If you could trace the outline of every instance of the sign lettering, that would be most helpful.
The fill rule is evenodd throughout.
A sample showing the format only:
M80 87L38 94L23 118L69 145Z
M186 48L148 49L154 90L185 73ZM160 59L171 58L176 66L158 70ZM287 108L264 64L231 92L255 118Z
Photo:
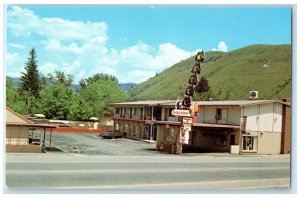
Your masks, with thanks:
M189 110L179 109L173 109L172 111L172 115L177 116L191 116L190 113L190 111Z
M183 117L183 123L186 124L192 124L193 120L191 117Z

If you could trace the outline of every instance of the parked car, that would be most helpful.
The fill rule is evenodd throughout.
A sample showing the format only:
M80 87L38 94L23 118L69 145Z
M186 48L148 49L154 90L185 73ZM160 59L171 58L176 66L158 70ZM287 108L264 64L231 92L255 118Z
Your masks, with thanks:
M107 131L100 133L99 136L105 138L122 138L120 137L124 138L126 134L125 132L122 132L118 130L107 130Z

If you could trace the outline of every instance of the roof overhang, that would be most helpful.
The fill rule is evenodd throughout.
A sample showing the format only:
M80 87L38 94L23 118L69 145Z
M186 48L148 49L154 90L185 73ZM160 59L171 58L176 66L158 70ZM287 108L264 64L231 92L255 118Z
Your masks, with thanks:
M181 122L169 121L152 121L156 124L167 125L181 125Z
M54 125L43 124L27 123L20 123L10 122L6 122L6 125L15 126L26 126L33 127L48 128L56 128L56 126Z
M219 128L229 128L236 129L240 129L240 125L228 125L216 124L200 123L197 123L193 124L193 127L204 127Z

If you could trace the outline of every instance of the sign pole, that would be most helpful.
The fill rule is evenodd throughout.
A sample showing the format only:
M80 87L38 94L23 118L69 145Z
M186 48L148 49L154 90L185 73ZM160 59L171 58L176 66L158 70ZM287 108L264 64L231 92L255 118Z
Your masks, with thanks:
M203 49L202 52L198 52L196 56L195 57L195 62L193 67L191 71L192 74L188 82L189 85L185 92L185 96L182 102L183 109L182 107L178 109L179 105L179 103L177 100L176 105L177 109L172 110L172 115L177 116L179 116L181 120L179 121L181 122L179 130L178 130L174 141L174 145L176 150L175 153L177 154L182 153L182 144L188 142L189 135L187 135L187 133L189 134L195 118L195 114L191 108L191 101L192 99L199 82L199 78L198 75L200 74L201 70L201 63L203 63L205 59L205 55ZM174 153L173 149L172 148L172 153ZM178 140L179 136L180 138L178 142ZM177 147L179 146L180 148Z

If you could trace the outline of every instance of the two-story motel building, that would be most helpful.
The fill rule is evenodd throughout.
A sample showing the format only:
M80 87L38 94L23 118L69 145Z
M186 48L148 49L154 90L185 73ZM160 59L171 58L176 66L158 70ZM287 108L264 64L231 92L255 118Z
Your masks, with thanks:
M285 102L272 100L243 100L241 101L197 101L193 102L194 108L196 105L199 111L195 119L196 121L192 126L188 142L184 146L198 149L205 152L227 152L239 154L247 153L262 154L290 153L290 110L291 106L289 102ZM143 101L119 103L113 104L115 108L114 119L114 128L128 133L126 137L141 140L151 140L156 141L156 147L159 151L159 145L163 142L170 142L175 141L176 135L181 126L180 117L171 115L172 110L175 109L176 100L168 101Z

